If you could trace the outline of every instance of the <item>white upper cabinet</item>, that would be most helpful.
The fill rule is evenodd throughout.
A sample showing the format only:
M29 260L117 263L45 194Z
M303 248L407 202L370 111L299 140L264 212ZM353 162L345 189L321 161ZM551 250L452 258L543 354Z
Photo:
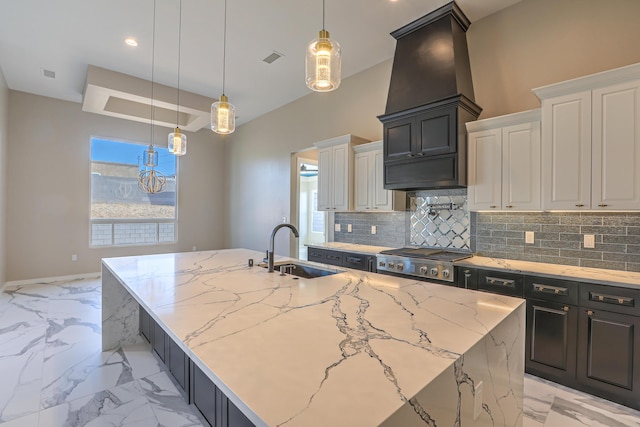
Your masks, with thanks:
M565 209L619 210L640 209L640 63L621 68L535 89L534 93L542 100L542 208L546 210Z
M469 133L468 202L470 210L540 210L540 109L472 122L466 124Z
M376 142L354 146L355 156L355 211L385 211L400 210L405 208L405 204L403 198L406 196L404 192L385 190L384 185L383 172L384 170L383 141Z
M350 135L345 135L314 144L318 149L318 210L327 211L346 211L353 210L354 162L353 146L364 143L369 141Z

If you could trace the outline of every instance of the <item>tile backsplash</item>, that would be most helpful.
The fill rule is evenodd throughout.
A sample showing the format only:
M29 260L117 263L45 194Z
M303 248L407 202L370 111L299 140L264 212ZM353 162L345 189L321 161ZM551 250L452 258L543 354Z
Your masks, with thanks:
M477 255L558 264L640 272L640 213L565 212L561 213L549 212L522 213L500 212L481 212L471 214L471 246ZM595 248L585 248L583 243L585 234L595 235ZM525 231L534 231L534 244L525 243Z
M361 212L335 213L335 223L341 224L342 232L334 232L334 241L392 247L414 245L472 251L477 255L490 257L627 271L640 272L640 212L615 213L587 212L467 212L466 189L424 191L411 194L410 210L405 212L369 213ZM584 234L592 234L595 238L595 248L584 248ZM534 231L534 244L525 243L525 231ZM440 205L436 213L429 214L429 205ZM371 235L371 225L377 225L377 234ZM447 209L447 203L454 203L458 209ZM347 224L352 224L352 233L347 232Z

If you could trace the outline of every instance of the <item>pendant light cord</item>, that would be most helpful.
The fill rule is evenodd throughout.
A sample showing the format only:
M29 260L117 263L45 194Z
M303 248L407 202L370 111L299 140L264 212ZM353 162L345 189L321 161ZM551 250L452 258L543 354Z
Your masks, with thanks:
M151 109L150 113L151 127L151 136L150 145L154 144L153 143L154 129L154 73L155 49L155 37L156 15L156 0L154 0L153 5L153 16L152 35L152 39L151 72Z
M180 94L180 77L181 55L181 30L182 18L181 20L182 14L182 0L179 0L179 23L178 30L179 34L178 39L178 62L177 73L178 77L177 86L177 99L176 120L176 127L178 127L179 121Z
M322 19L322 28L324 31L325 27L325 0L323 0L323 4Z
M222 87L222 94L225 95L225 89L226 67L226 28L227 22L226 24L227 18L227 2L228 1L224 0L224 12L223 35L223 74L222 78L223 82Z

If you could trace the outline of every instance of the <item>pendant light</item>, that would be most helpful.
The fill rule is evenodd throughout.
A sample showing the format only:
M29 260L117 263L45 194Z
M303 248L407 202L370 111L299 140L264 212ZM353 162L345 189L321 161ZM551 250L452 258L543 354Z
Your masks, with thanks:
M325 30L325 0L323 0L323 16L322 29L319 33L318 38L311 41L306 52L306 84L312 90L319 92L326 92L335 90L339 87L341 80L341 51L340 46L336 41L331 39L329 32Z
M226 52L226 20L227 2L224 0L224 15L223 38L223 73L222 94L219 100L211 105L211 129L218 134L229 134L235 132L235 108L232 104L228 102L228 98L225 94Z
M138 184L141 189L148 193L159 193L163 191L166 182L166 178L163 173L155 170L158 165L158 152L153 148L154 130L154 71L155 49L155 32L156 10L156 0L154 0L153 7L152 47L151 72L151 82L150 125L150 143L148 149L144 151L144 155L143 166L140 171L138 177Z
M177 91L176 120L176 127L173 132L168 135L168 151L177 156L181 156L186 154L187 144L187 136L181 132L178 125L179 121L180 93L180 74L181 32L182 0L179 0L179 12L178 35L178 70L177 74L178 78Z

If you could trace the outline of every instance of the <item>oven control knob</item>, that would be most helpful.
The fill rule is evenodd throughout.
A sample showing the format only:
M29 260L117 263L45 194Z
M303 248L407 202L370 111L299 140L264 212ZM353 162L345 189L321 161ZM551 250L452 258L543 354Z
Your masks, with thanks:
M395 265L394 262L388 262L388 267L390 268L394 268Z
M445 278L449 278L450 274L449 270L445 269L443 270L442 271L442 277Z
M379 264L380 267L385 267L386 265L385 261L380 261Z
M438 269L436 268L431 268L429 274L434 277L436 277L438 274Z
M419 272L424 275L427 274L428 269L426 268L428 267L422 266L424 267L420 267Z
M404 264L397 264L396 267L396 269L402 271L404 268Z

